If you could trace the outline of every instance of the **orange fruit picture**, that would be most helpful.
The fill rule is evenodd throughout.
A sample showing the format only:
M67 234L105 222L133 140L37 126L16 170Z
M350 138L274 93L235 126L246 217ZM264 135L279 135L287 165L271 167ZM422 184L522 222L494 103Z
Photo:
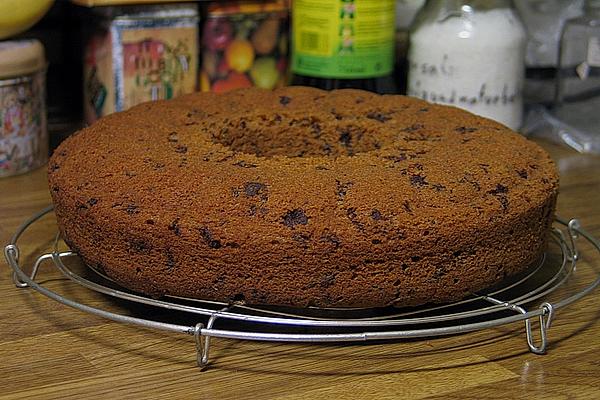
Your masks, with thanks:
M250 41L242 39L236 39L229 44L225 50L225 59L232 70L239 72L245 72L250 69L254 61L255 53Z

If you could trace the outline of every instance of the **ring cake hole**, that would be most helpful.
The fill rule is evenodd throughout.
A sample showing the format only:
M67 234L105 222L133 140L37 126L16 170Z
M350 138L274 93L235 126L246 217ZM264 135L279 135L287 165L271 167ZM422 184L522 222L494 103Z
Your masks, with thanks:
M394 143L394 130L387 127L375 127L371 124L365 124L356 119L340 120L335 119L322 121L314 117L292 118L275 114L270 116L246 116L233 119L229 118L216 125L221 128L211 130L210 135L212 142L224 145L236 152L251 154L263 157L281 156L294 157L327 157L352 156L356 154L373 151Z

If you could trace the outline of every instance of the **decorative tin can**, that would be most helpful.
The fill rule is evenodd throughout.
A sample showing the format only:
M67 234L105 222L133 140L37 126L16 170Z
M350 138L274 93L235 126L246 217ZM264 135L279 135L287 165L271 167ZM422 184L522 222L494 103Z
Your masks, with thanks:
M48 140L45 97L45 84L46 64L43 45L38 40L0 41L0 177L14 175L27 172L46 163L48 158Z
M93 32L86 41L84 65L84 106L86 122L90 123L102 116L118 111L122 111L134 105L147 101L172 98L182 94L194 92L197 88L198 66L198 13L196 5L181 5L136 6L132 7L104 7L93 11Z
M219 1L210 3L206 9L206 20L204 24L202 39L202 70L200 79L202 91L222 92L238 88L254 86L269 89L286 85L288 81L288 32L289 6L286 0L256 0L254 1Z

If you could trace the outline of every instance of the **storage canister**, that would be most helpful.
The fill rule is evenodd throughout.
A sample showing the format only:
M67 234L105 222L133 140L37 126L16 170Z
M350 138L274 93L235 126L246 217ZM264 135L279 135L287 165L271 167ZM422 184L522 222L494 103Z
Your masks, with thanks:
M285 86L288 82L288 34L289 8L285 0L237 1L228 0L209 3L205 8L206 14L202 38L202 69L200 79L201 91L223 92L235 89L254 86L267 89Z
M92 11L91 31L87 34L84 58L84 106L86 122L91 123L102 116L115 112L125 110L137 104L148 101L173 98L179 95L193 92L197 89L198 71L198 12L196 4L166 4L158 5L101 7Z
M0 42L0 177L8 176L27 172L46 163L48 156L48 140L45 97L45 86L46 64L43 45L37 40L16 40Z

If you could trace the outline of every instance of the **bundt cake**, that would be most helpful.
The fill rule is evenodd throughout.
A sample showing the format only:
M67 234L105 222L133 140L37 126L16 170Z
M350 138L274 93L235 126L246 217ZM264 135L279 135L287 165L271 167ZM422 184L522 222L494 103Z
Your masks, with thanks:
M289 87L271 91L252 88L222 94L198 93L171 100L146 103L104 118L67 139L57 148L48 165L49 183L59 227L65 241L89 265L99 269L125 287L154 296L173 295L219 301L308 307L357 307L402 306L453 301L492 285L532 264L544 250L553 216L558 187L556 166L541 148L500 124L455 108L432 104L413 98L351 90L325 91L303 87Z

